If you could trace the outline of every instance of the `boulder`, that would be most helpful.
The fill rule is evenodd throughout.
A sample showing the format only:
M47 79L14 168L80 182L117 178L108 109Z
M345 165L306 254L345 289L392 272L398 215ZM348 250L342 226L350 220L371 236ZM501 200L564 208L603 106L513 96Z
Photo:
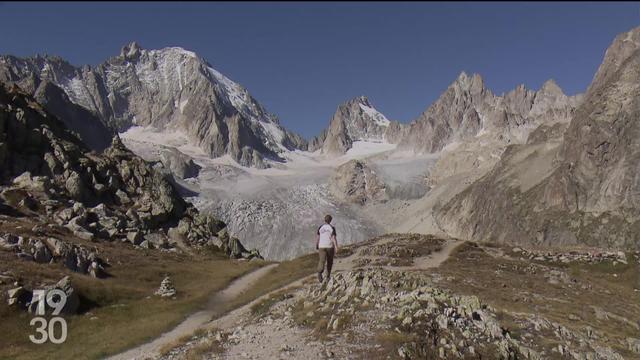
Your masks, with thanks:
M131 203L131 201L129 197L126 192L122 191L123 190L118 189L115 194L118 200L121 205L126 205Z
M69 276L66 276L60 280L53 288L59 289L64 291L67 296L67 302L62 312L66 314L71 314L76 313L79 306L80 301L79 296L77 292L73 287Z
M46 246L41 240L38 240L35 245L33 249L33 255L34 261L38 262L39 263L48 263L52 260L52 255L50 251Z
M89 267L88 272L89 275L95 278L102 278L106 276L106 273L103 266L101 265L99 261L93 260L95 261L92 261Z
M51 182L48 177L40 176L36 176L32 177L30 172L27 171L17 177L13 179L13 185L17 188L47 193L52 186Z
M46 242L52 250L53 256L56 257L66 257L69 252L71 248L71 247L64 242L58 239L51 237L50 237L45 240Z
M2 236L0 236L0 247L11 251L20 251L20 247L19 243L18 245L19 237L12 234L6 234Z
M8 290L7 294L8 300L8 306L14 306L25 307L31 300L32 294L21 286Z
M160 232L156 232L158 233L153 233L147 234L144 236L144 240L148 242L150 244L151 248L169 248L170 246L167 236Z
M69 276L66 276L60 280L60 281L53 285L48 286L44 288L45 296L47 295L50 290L57 289L62 290L66 295L66 302L61 312L61 314L69 315L76 314L78 309L80 305L80 299L77 291L73 287L70 280ZM29 306L29 312L35 314L38 305L36 302L32 302ZM46 304L46 312L48 313L53 310Z
M152 249L154 248L152 244L147 240L144 240L138 245L142 248L147 249Z
M143 238L142 234L138 231L134 231L127 233L127 240L133 244L135 245L139 245L143 240Z
M67 178L65 183L65 187L69 194L72 198L78 200L82 200L86 198L87 194L87 189L85 184L81 177L77 172L73 171Z

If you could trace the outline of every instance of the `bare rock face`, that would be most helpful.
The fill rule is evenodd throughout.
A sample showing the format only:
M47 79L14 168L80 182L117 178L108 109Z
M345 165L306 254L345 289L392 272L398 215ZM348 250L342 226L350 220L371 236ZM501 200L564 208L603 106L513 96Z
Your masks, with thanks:
M528 144L510 147L492 171L444 206L437 216L441 226L450 232L466 238L532 244L556 244L581 243L610 247L638 247L637 234L640 228L640 183L637 178L640 155L640 126L637 120L640 114L640 27L617 37L607 51L606 56L580 106L576 109L564 135L558 138L561 129L540 128L531 134Z
M311 139L308 143L307 150L311 152L314 152L318 150L321 150L325 141L327 137L327 135L328 129L324 129L319 135Z
M338 155L343 154L352 147L353 141L373 141L380 142L385 141L385 134L391 122L382 114L374 108L366 97L362 96L351 100L339 106L331 121L326 133L321 134L319 138L313 139L308 149L312 151L319 147L322 142L322 152L327 154Z
M386 199L386 192L384 183L379 179L374 171L364 161L356 160L352 160L337 168L330 181L330 192L337 198L344 201L361 205L371 201L378 201Z
M277 118L269 113L242 87L217 71L194 53L177 47L158 50L146 50L134 43L122 48L120 55L112 58L94 68L89 67L77 68L57 57L37 57L22 59L10 56L0 56L0 81L18 84L33 95L41 82L50 82L63 90L70 100L100 119L102 123L113 130L122 131L133 125L150 126L162 130L179 130L185 133L190 141L213 157L229 154L233 159L246 166L265 167L264 159L281 160L277 153L287 150L307 148L306 141L299 136L287 131L279 125ZM94 129L103 131L98 123Z
M485 88L482 80L478 74L469 77L463 72L459 77L434 104L429 107L418 119L411 123L407 136L400 144L401 147L411 149L417 152L425 152L430 153L439 151L454 137L462 137L472 136L478 133L483 126L477 107L492 101L492 94Z
M86 144L92 149L98 151L102 151L110 145L113 132L102 123L99 118L86 109L72 102L63 90L51 82L45 80L35 89L34 98L48 111L63 121L66 127L76 132L81 139Z

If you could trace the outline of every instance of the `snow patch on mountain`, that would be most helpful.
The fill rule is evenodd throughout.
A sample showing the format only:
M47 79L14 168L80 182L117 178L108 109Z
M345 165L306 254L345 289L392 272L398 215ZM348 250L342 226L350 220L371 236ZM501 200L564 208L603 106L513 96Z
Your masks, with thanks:
M382 126L389 126L390 122L385 116L374 108L366 105L364 104L359 104L360 108L372 119L374 120L377 125Z

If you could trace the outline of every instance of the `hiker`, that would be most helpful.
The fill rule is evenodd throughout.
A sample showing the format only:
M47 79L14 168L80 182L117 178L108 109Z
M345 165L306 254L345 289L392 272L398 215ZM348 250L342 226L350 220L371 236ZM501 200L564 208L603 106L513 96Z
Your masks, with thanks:
M338 250L338 246L335 227L331 225L332 217L331 215L326 215L324 219L325 223L317 229L316 248L319 252L318 275L319 282L323 282L323 275L325 264L327 265L327 279L330 279L334 255Z

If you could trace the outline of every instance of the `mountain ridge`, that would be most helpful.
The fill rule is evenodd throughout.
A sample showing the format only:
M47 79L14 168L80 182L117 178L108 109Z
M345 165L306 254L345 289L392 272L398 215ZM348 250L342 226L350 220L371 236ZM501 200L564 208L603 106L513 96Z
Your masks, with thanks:
M220 73L193 52L177 47L170 47L157 50L146 50L133 42L121 49L120 55L115 56L96 66L75 67L59 57L34 57L22 59L11 56L0 56L0 80L10 83L15 83L33 94L42 80L47 80L62 88L72 101L93 113L111 132L122 131L134 125L150 126L169 130L176 128L184 131L191 142L213 157L228 154L242 166L267 167L265 160L282 161L279 152L306 147L306 140L282 127L276 117L268 112L241 86Z

